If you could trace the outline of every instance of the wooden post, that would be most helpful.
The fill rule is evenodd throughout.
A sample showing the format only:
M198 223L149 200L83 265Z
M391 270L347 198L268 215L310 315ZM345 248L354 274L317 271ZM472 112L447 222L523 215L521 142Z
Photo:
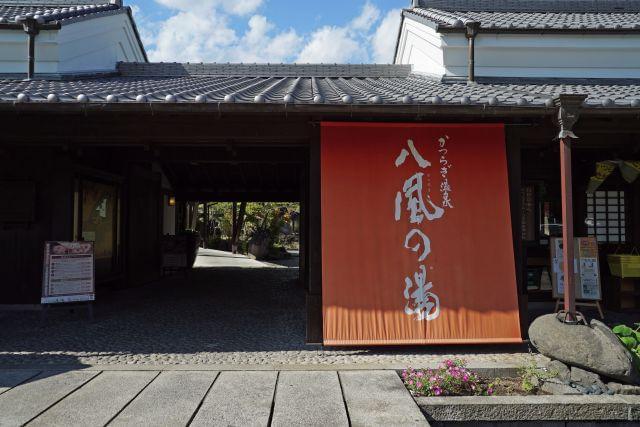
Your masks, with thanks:
M308 344L319 344L323 342L322 286L322 266L321 203L321 168L320 131L318 127L315 137L310 141L308 174L309 178L308 197L308 203L306 211L308 232L307 237L308 264L307 321L307 336L306 340Z
M561 178L563 233L563 263L564 285L564 309L570 318L575 319L576 308L575 303L574 253L574 237L572 179L572 167L571 138L560 138L560 156Z
M233 201L235 202L232 202L232 221L231 250L233 254L237 254L236 238L238 225L237 222L237 202Z
M516 270L516 284L518 292L518 298L520 317L521 336L526 336L529 324L528 317L528 297L526 293L525 276L525 269L523 255L523 249L521 223L521 219L522 209L521 210L522 172L521 142L517 127L507 127L505 132L506 136L506 146L508 166L509 191L510 195L510 211L511 213L514 259Z
M562 203L563 235L563 264L564 286L564 306L567 321L576 321L576 309L574 267L574 238L573 203L572 170L572 158L571 147L572 139L578 139L572 130L579 118L581 107L587 97L584 95L561 95L554 100L554 104L558 109L558 122L560 130L558 135L560 147L561 189Z
M208 244L210 232L209 225L209 202L205 202L204 205L204 239L203 246L204 248L208 248Z

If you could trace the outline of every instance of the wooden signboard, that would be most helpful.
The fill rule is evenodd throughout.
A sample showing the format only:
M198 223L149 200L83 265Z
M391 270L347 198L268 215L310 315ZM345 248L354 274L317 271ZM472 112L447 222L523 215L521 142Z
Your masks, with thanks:
M86 302L95 300L95 267L94 246L93 242L45 242L45 262L43 278L43 284L41 304L51 304L77 302Z
M575 257L574 262L575 280L575 291L576 299L584 301L601 301L602 297L597 240L593 237L575 238ZM564 284L562 242L562 238L551 238L551 255L553 294L554 299L561 299L564 295Z

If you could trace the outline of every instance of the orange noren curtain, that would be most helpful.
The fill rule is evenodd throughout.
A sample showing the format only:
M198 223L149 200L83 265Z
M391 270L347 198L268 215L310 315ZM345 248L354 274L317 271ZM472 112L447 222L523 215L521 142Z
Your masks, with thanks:
M321 155L324 344L329 345L370 345L480 343L517 343L521 341L510 211L504 125L340 123L324 122L322 126Z

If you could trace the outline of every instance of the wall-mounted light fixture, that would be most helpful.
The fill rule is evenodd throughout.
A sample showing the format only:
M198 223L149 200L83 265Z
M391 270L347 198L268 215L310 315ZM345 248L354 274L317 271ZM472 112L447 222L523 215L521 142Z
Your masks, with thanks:
M175 206L176 206L176 200L175 196L169 196L168 201L168 205L172 207Z

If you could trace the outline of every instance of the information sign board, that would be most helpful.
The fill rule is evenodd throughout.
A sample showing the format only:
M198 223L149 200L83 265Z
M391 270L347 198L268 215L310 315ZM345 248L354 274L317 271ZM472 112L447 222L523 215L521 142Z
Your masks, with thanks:
M602 299L597 242L595 238L591 237L583 237L581 238L576 238L574 243L575 247L574 253L575 289L576 300L584 300L599 301ZM553 297L557 299L564 295L564 287L565 283L563 269L562 238L552 238L551 245L551 254L553 290Z
M45 242L45 260L41 304L49 304L91 301L95 300L95 267L94 246L93 242L55 242Z

